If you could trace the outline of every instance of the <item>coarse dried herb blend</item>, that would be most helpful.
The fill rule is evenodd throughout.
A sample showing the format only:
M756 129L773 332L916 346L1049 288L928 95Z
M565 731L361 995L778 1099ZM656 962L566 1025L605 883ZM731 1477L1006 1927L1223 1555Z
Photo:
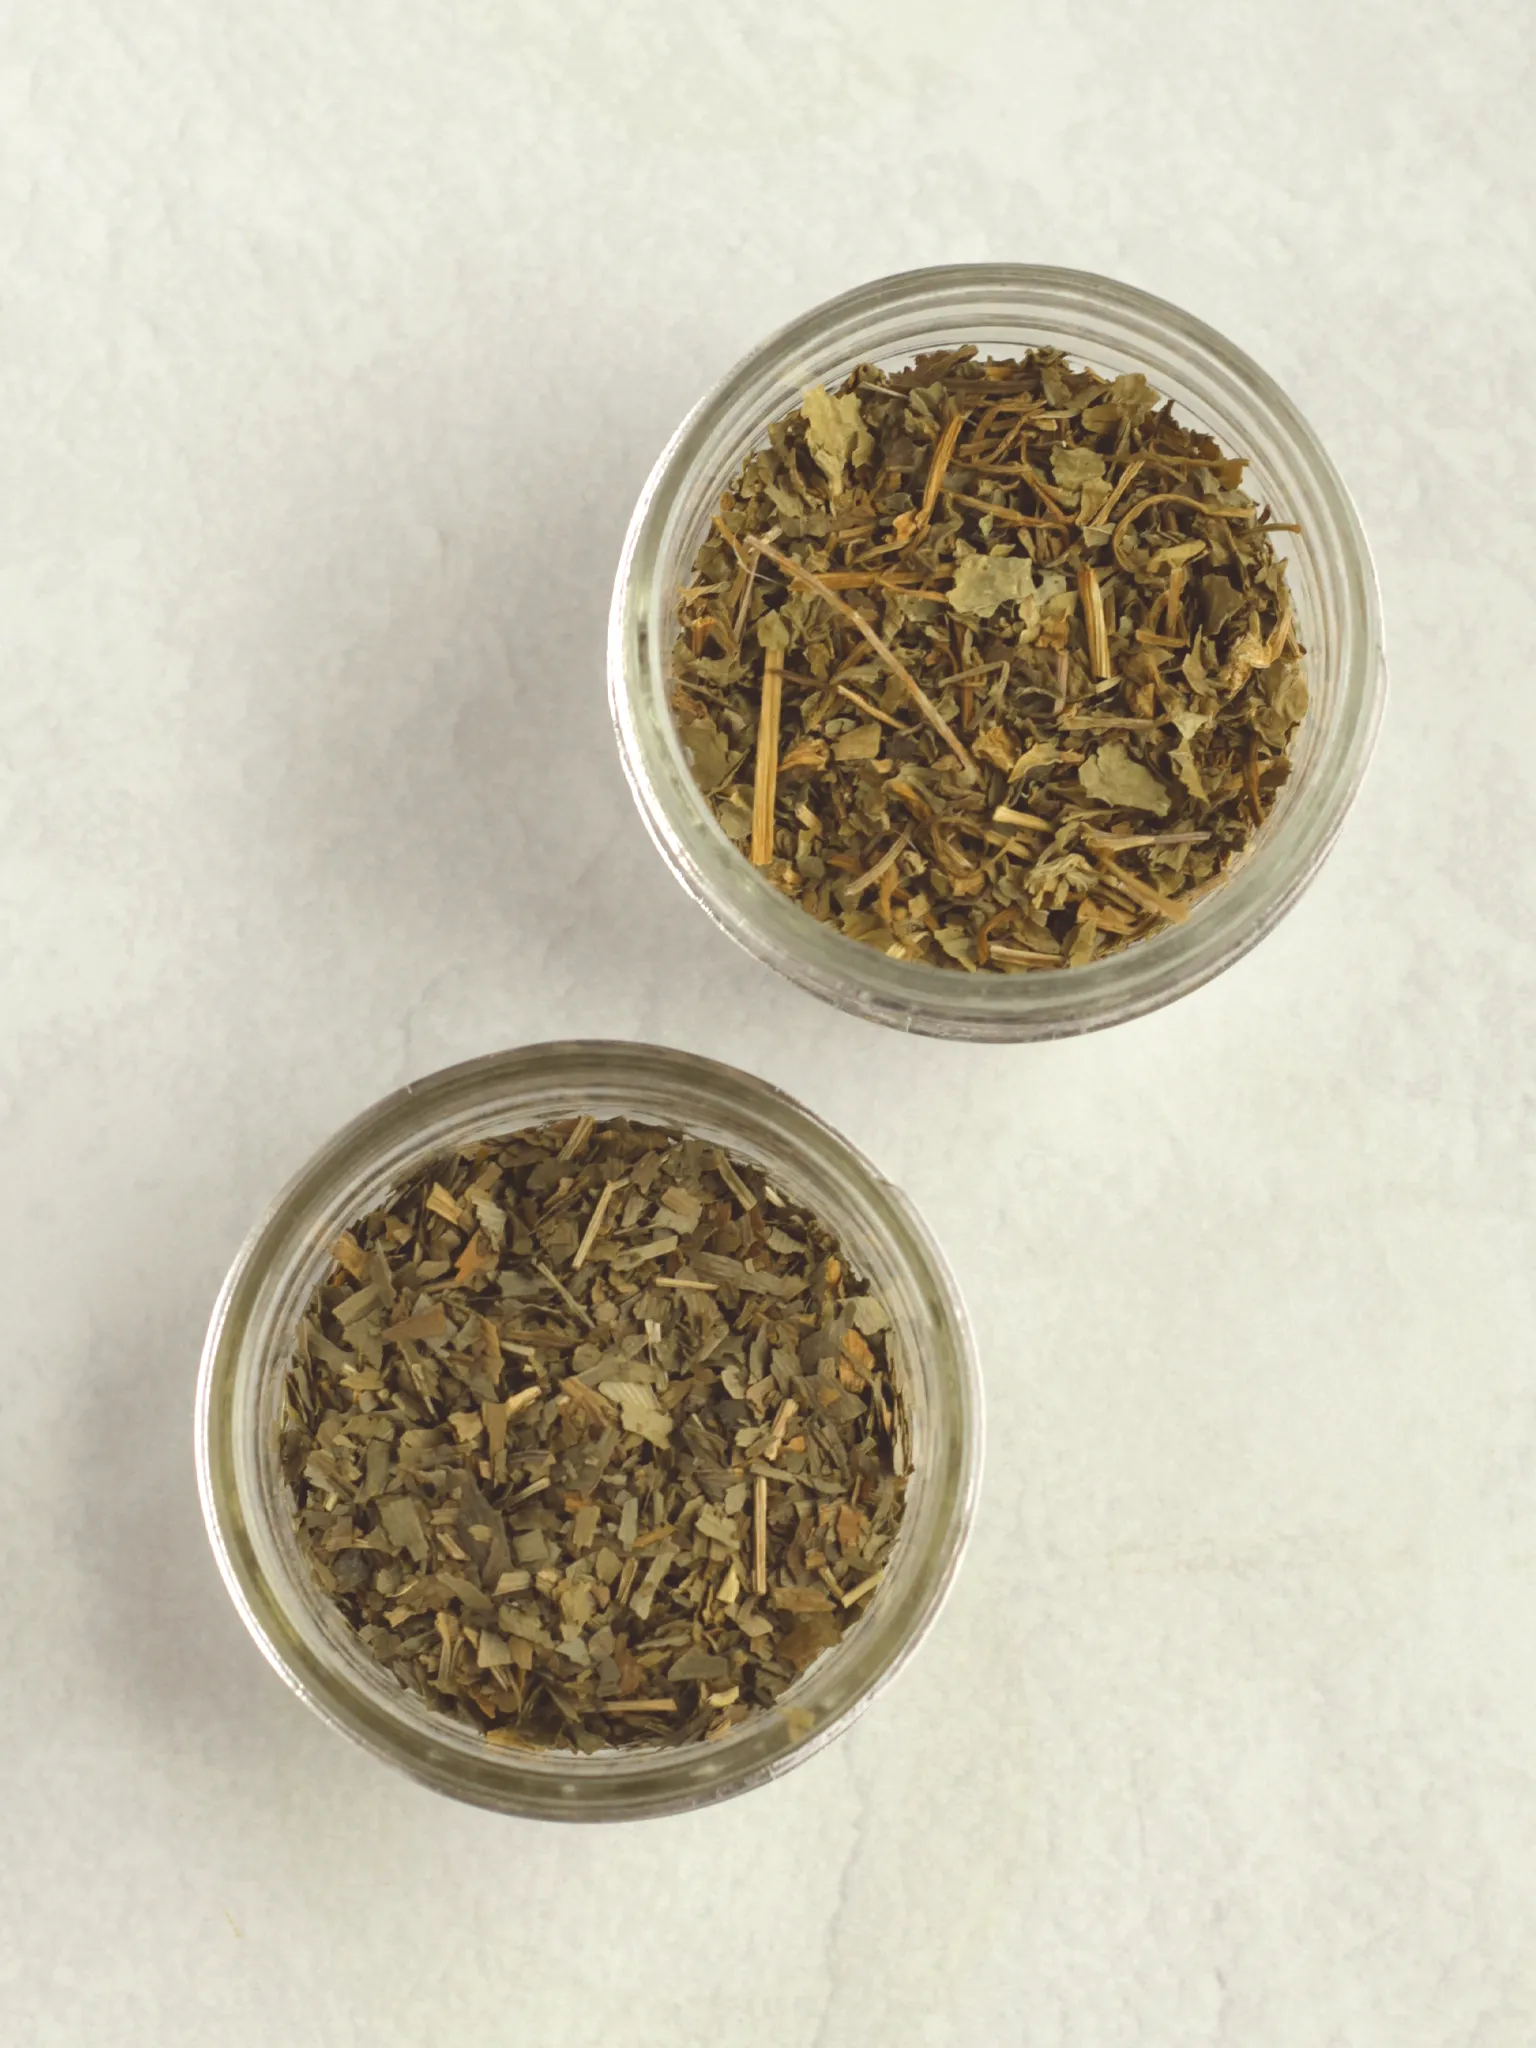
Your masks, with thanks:
M1050 350L984 362L969 348L925 356L895 374L863 365L833 393L813 386L798 410L775 422L724 496L681 597L671 701L692 770L724 830L784 893L816 917L896 958L1009 973L1081 965L1181 919L1251 839L1290 771L1289 742L1307 707L1307 682L1274 524L1241 486L1245 462L1179 421L1139 373L1106 379Z
M819 1219L774 1190L760 1169L692 1136L584 1116L484 1142L433 1163L344 1235L302 1318L285 1386L280 1452L299 1545L315 1577L376 1659L419 1697L503 1743L575 1748L713 1739L768 1705L857 1619L879 1584L902 1514L909 1456L902 1389L887 1352L888 1317Z

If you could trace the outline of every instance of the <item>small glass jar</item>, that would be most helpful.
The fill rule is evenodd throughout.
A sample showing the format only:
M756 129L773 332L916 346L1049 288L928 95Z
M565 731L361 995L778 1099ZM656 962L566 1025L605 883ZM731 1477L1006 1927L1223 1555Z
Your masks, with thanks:
M1145 1013L1195 988L1245 953L1289 908L1323 861L1361 779L1378 724L1385 683L1378 592L1366 541L1345 488L1310 427L1268 375L1221 335L1176 307L1118 282L1087 273L1023 265L948 266L877 280L821 306L761 344L688 416L659 458L641 494L625 540L610 616L609 695L625 772L650 834L676 877L722 928L748 950L837 1007L901 1029L972 1040L1033 1040L1098 1028ZM667 700L678 596L721 497L773 421L797 407L808 385L834 386L859 363L898 368L920 353L968 344L1005 356L1048 345L1102 372L1142 371L1180 416L1248 460L1247 489L1300 534L1280 534L1312 701L1293 744L1293 771L1251 848L1186 920L1079 969L1007 975L891 959L820 922L776 890L725 836L687 767Z
M900 1667L934 1619L954 1575L972 1516L980 1463L980 1401L971 1336L954 1284L934 1243L905 1198L835 1132L779 1091L729 1067L673 1051L625 1043L567 1042L507 1052L445 1070L385 1098L330 1140L277 1199L240 1250L216 1304L202 1356L196 1419L197 1475L208 1533L226 1585L252 1636L284 1681L330 1724L432 1788L499 1811L543 1818L601 1820L648 1816L704 1805L774 1778L842 1732ZM749 1159L825 1221L891 1314L891 1350L908 1399L912 1461L904 1516L881 1586L846 1635L766 1709L714 1743L574 1755L502 1748L419 1702L373 1661L313 1579L296 1543L279 1458L279 1404L298 1320L340 1233L425 1163L464 1143L579 1114L629 1118L697 1135Z

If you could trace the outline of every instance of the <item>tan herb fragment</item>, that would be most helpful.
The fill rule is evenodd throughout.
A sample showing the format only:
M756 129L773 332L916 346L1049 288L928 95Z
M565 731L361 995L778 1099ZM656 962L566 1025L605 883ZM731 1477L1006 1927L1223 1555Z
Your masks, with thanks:
M771 882L813 916L890 955L974 973L1072 969L1178 921L1245 851L1289 777L1291 740L1307 708L1304 661L1275 534L1286 529L1242 489L1243 463L1178 418L1138 374L1104 377L1048 350L990 363L966 348L922 358L899 372L862 364L834 391L815 388L741 465L694 563L672 660L678 726L697 780L723 826ZM1118 842L1110 866L1097 856L1104 838Z

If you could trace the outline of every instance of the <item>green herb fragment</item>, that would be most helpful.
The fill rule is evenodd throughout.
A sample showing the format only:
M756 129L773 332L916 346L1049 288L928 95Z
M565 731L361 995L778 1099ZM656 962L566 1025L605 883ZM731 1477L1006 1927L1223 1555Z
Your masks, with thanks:
M909 1458L905 1401L888 1345L889 1319L819 1219L767 1185L759 1168L687 1136L624 1122L583 1118L512 1133L433 1161L344 1234L302 1317L285 1383L280 1448L297 1541L315 1580L375 1660L421 1700L503 1744L575 1749L713 1740L767 1707L866 1610L900 1528Z

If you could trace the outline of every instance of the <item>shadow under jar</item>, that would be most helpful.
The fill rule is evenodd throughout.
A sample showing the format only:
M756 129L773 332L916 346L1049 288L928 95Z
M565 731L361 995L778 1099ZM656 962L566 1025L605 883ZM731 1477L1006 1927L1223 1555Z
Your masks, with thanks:
M346 1127L310 1161L258 1224L235 1260L212 1315L199 1380L195 1437L199 1486L209 1536L229 1593L257 1644L286 1683L332 1726L434 1789L503 1812L550 1819L601 1820L644 1817L701 1806L762 1784L812 1754L846 1727L896 1672L934 1620L958 1565L973 1510L980 1461L980 1395L967 1320L939 1251L904 1197L831 1129L776 1089L728 1067L672 1051L625 1043L569 1042L515 1050L446 1070L389 1096ZM375 1661L314 1578L299 1548L279 1453L283 1388L299 1322L343 1232L427 1164L463 1145L580 1115L658 1126L705 1140L761 1168L777 1190L821 1218L891 1316L886 1346L905 1395L911 1462L903 1518L880 1584L858 1620L777 1699L717 1741L575 1754L502 1747L419 1699Z
M1150 1011L1198 986L1242 955L1285 913L1323 861L1359 784L1373 743L1385 686L1378 593L1366 541L1344 486L1311 429L1265 372L1213 330L1171 305L1107 278L1059 269L998 265L945 267L877 280L815 310L754 350L684 422L653 468L630 523L614 591L608 649L610 701L626 776L650 834L676 877L721 928L756 956L839 1008L902 1029L971 1040L1032 1040L1100 1028ZM774 422L797 409L810 386L834 389L859 364L899 370L921 354L967 346L1001 359L1048 347L1107 376L1140 371L1186 425L1248 461L1244 489L1295 533L1276 533L1304 658L1310 705L1291 742L1291 773L1250 844L1182 921L1077 968L1016 974L971 973L888 956L815 919L770 883L722 831L686 760L670 703L679 596L721 498Z

